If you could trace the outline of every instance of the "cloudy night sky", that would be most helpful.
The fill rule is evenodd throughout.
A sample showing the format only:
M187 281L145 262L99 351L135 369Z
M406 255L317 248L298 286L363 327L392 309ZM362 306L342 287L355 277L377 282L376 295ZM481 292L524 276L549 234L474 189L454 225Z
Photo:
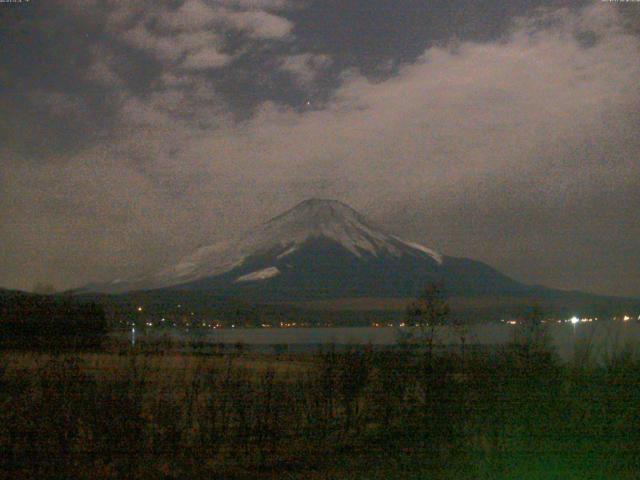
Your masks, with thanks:
M341 199L389 231L451 255L482 260L520 281L607 294L640 296L640 3L561 1L277 0L33 1L0 5L0 287L27 289L42 281L61 289L150 271L198 247L239 233L311 196Z

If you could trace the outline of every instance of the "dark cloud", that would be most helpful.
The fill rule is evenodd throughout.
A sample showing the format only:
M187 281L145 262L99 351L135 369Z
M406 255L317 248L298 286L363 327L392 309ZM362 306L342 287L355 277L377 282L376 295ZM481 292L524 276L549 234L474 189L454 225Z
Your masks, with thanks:
M0 58L1 153L0 198L3 208L0 284L27 289L40 280L63 287L150 270L202 243L225 237L311 196L338 197L395 231L447 253L485 260L520 279L560 287L639 295L640 234L636 219L640 201L632 180L638 177L640 106L637 19L629 9L602 2L439 2L232 0L198 0L157 2L97 0L93 2L28 3L18 9L1 7L4 43Z
M539 8L578 7L588 2L577 1L519 0L503 2L493 0L435 1L410 0L399 2L392 0L353 0L345 2L340 0L317 0L310 3L310 7L295 13L295 32L304 48L310 51L320 51L332 55L341 66L356 67L366 74L375 76L389 73L388 65L396 66L415 61L429 46L449 44L453 40L482 42L498 40L510 29L514 18L520 16L527 16Z

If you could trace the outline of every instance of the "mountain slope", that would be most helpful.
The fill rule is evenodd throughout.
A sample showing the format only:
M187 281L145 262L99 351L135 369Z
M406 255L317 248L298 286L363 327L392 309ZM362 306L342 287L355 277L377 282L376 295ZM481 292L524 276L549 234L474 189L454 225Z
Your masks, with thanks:
M176 264L164 268L152 274L127 281L119 281L87 288L92 291L115 292L164 288L209 291L217 295L245 297L269 301L366 296L415 296L428 281L443 281L452 294L527 294L536 289L517 282L486 265L472 260L444 256L426 247L383 232L350 207L336 200L310 199L257 227L238 239L202 247Z
M250 232L238 241L207 246L200 249L184 259L176 265L161 271L155 280L159 282L170 283L190 281L207 276L220 274L239 267L256 256L274 254L278 261L290 256L303 247L308 241L322 238L339 245L357 258L387 256L399 257L406 254L416 257L427 256L440 263L441 258L438 254L426 248L405 242L395 237L386 234L373 227L359 214L348 206L340 202L329 200L311 199L272 219Z

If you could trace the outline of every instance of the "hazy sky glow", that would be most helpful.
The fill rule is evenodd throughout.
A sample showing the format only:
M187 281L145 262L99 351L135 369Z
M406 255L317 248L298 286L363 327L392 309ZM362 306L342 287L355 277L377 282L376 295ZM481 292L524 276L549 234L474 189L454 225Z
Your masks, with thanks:
M640 35L640 3L497 1L338 0L36 1L20 4L0 4L0 236L0 286L29 289L38 281L65 288L151 270L199 246L241 231L311 196L332 197L346 202L392 232L449 254L482 260L519 280L556 287L640 297Z

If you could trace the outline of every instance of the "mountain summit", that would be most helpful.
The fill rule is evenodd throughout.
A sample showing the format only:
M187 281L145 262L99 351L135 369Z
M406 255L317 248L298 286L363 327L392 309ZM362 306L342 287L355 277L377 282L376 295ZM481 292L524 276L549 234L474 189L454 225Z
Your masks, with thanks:
M403 254L416 255L428 255L441 263L441 258L439 254L423 246L404 241L396 237L384 233L379 229L371 225L363 216L347 205L336 200L318 199L309 199L264 224L251 243L260 250L269 249L285 244L289 245L288 254L294 251L310 239L323 238L334 241L358 257L369 255L375 257L385 254L399 256Z
M340 201L325 199L307 199L289 210L250 230L239 238L204 246L179 261L152 274L127 281L117 281L87 288L94 291L121 292L135 290L165 288L211 291L219 295L258 297L262 300L283 300L344 297L349 296L413 296L429 281L440 280L445 282L450 290L468 293L489 292L500 293L522 291L526 287L479 262L443 256L431 249L385 232L370 223L364 216Z

